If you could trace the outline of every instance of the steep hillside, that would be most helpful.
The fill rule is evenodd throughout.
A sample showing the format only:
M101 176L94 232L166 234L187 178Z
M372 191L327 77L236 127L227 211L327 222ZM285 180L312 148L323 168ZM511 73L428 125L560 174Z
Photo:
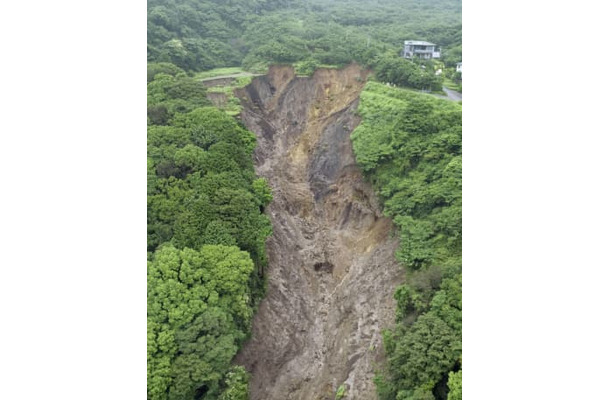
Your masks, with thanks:
M397 54L402 46L402 41L411 38L431 41L443 47L445 63L452 66L461 59L461 0L310 0L306 1L286 0L148 0L148 62L171 62L187 70L201 71L217 67L236 66L258 69L272 63L290 63L302 61L320 64L347 64L353 60L363 64L370 64L376 56L388 50Z
M393 298L394 290L402 281L404 273L393 257L398 243L392 236L392 222L381 214L371 186L364 181L356 162L349 135L359 122L356 112L359 95L369 73L354 64L340 70L319 70L311 77L297 77L291 67L272 67L268 75L256 78L245 88L237 92L243 105L242 119L247 127L257 135L258 145L255 151L256 173L267 178L275 197L267 209L274 232L268 243L268 291L254 319L252 339L242 348L235 361L251 371L250 399L334 399L336 391L343 385L347 399L371 399L376 397L373 381L376 365L383 360L381 329L393 323L396 304Z
M362 121L352 135L353 147L359 164L379 195L384 207L384 215L391 217L400 234L400 246L396 256L406 268L407 275L406 282L397 289L395 296L398 303L396 315L397 326L385 335L384 344L388 360L388 368L376 378L381 400L461 399L461 334L462 324L461 311L462 181L461 172L462 154L461 104L412 91L369 82L361 93L358 111Z

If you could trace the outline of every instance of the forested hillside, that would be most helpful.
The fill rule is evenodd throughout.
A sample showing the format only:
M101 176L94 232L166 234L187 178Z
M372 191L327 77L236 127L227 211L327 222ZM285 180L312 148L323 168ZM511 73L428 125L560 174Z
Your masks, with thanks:
M397 328L385 333L384 342L390 364L377 376L378 392L381 400L400 399L411 400L461 398L461 166L461 105L427 95L369 82L361 94L359 113L363 119L352 135L354 150L359 164L367 176L374 184L384 203L384 213L392 218L400 233L400 247L396 255L407 269L407 283L399 287L395 294L398 305L396 316Z
M248 372L232 361L251 332L253 316L266 291L266 241L272 232L271 220L263 213L274 197L266 180L256 176L252 156L258 140L236 116L247 99L233 96L233 86L208 89L230 93L234 108L228 113L213 106L207 98L208 90L200 81L202 71L223 67L265 73L271 64L292 64L299 76L290 78L291 86L320 67L336 68L355 62L367 70L356 82L361 91L357 114L363 119L350 136L358 166L381 200L384 214L392 219L400 240L396 257L405 268L406 282L396 290L396 327L384 332L385 363L379 363L375 382L379 399L426 400L461 399L461 104L400 88L405 87L440 92L447 76L434 73L441 64L453 67L461 58L461 0L148 0L148 72L147 76L148 166L148 399L201 399L248 400ZM302 133L301 125L318 127L318 122L303 122L318 114L319 103L335 104L340 93L335 82L325 82L310 110L295 117L288 105L285 120L264 125L268 136L285 129ZM426 40L442 46L441 62L410 62L399 56L405 39ZM286 84L278 74L263 96L271 96ZM292 100L296 103L314 92L311 84ZM262 110L260 97L249 102L250 112ZM337 398L350 397L349 387L342 386ZM342 90L354 90L354 83L343 83ZM358 92L354 92L354 107L351 112L354 116ZM397 284L388 287L388 298Z
M405 39L426 40L443 47L443 61L452 66L461 59L461 0L305 0L148 0L148 61L171 62L186 70L199 71L217 67L240 66L251 69L264 69L270 63L283 63L306 62L320 64L342 65L354 61L370 66L377 55L387 52L398 54Z
M256 143L254 135L223 112L209 106L202 86L175 67L156 65L149 69L148 100L149 115L148 146L148 398L153 399L247 399L247 374L242 367L230 367L230 362L249 333L254 309L264 290L262 271L266 264L265 239L272 233L269 219L261 213L272 197L265 180L255 177L251 155Z

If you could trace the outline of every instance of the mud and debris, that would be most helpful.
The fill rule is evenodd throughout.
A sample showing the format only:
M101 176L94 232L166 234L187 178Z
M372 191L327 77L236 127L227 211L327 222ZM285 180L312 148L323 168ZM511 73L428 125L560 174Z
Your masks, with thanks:
M394 291L405 275L393 257L398 241L392 234L392 222L382 215L379 204L356 164L349 135L360 121L356 113L360 93L365 83L368 72L354 64L340 70L320 69L311 77L297 77L292 67L271 67L267 75L254 78L250 85L235 92L243 107L241 119L258 137L255 162L257 173L269 181L274 197L266 211L271 219L274 231L268 242L268 289L253 321L252 338L244 345L234 362L244 365L252 375L250 382L250 398L254 400L311 400L334 399L336 390L342 385L347 388L346 399L376 399L373 378L376 368L383 360L382 330L393 325L395 308Z

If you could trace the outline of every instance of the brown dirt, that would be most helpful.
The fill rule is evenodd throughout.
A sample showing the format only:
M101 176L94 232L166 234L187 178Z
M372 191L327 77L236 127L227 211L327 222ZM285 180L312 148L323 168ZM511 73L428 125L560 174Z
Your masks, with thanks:
M335 392L342 383L348 388L346 399L376 399L373 378L376 366L383 360L381 329L393 325L395 304L393 293L405 274L393 259L398 240L390 237L392 222L381 215L378 203L356 164L349 135L359 122L356 112L359 97L368 73L355 64L341 70L319 70L311 77L297 77L291 67L272 67L267 75L256 78L245 88L235 91L244 108L241 117L248 128L257 134L258 144L255 155L257 173L267 178L273 190L274 201L266 208L275 230L267 245L269 258L267 294L254 318L252 338L241 350L235 361L251 371L250 398L254 400L293 399L305 400L334 399Z

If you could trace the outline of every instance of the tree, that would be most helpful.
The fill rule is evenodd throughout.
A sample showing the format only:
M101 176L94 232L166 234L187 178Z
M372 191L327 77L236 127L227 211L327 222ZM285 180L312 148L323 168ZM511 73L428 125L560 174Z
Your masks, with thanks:
M219 398L219 400L248 400L248 385L249 375L243 367L239 366L233 366L226 375L225 384L227 387L223 392Z
M259 178L254 180L252 184L257 202L261 207L267 206L271 201L273 197L271 190L265 178Z
M462 400L462 370L460 369L457 373L453 372L449 372L449 381L448 379L449 392L447 400Z
M359 112L363 120L352 136L353 146L357 161L374 185L384 204L384 212L399 227L401 242L396 256L409 271L407 282L397 288L395 295L397 302L397 328L384 334L384 346L391 367L375 380L381 399L426 399L444 395L446 388L444 380L459 362L461 355L461 106L425 95L393 88L374 82L368 82L360 96ZM415 76L422 72L406 66L405 61L393 56L381 57L377 70L379 78L398 79Z
M174 76L184 71L175 65L171 63L165 63L147 63L147 79L148 83L154 80L155 76L160 73L168 74L169 75Z
M432 386L441 379L442 375L450 371L460 357L461 351L461 337L439 318L433 314L427 313L418 318L414 325L402 335L400 330L398 331L399 337L396 343L395 351L390 358L390 363L402 387L413 388L426 384Z
M187 248L180 250L170 245L164 245L156 251L148 267L148 394L150 399L175 399L194 398L197 393L205 398L216 398L224 385L223 381L229 370L231 360L249 330L253 312L248 282L255 266L248 254L233 246L211 245L203 246L199 251ZM226 376L236 387L245 380L243 373L239 378Z

